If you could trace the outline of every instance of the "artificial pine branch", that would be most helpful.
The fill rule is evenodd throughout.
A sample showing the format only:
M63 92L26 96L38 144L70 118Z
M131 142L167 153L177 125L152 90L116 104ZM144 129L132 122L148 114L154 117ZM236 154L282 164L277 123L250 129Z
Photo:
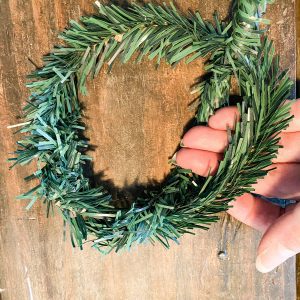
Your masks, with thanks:
M66 45L57 47L44 58L45 66L31 74L31 81L28 85L32 92L25 110L27 121L20 131L27 134L18 144L20 148L16 151L15 164L24 165L37 158L39 169L25 179L39 178L40 184L19 198L29 199L28 210L39 198L45 202L49 211L53 203L70 227L72 241L81 247L90 238L95 248L105 253L131 247L132 244L146 241L159 242L168 248L170 239L177 242L179 237L195 228L207 229L209 224L218 220L217 213L227 210L230 201L246 192L250 192L252 184L267 174L270 165L278 150L278 133L289 125L289 106L282 103L288 96L292 84L286 74L280 71L278 59L274 57L273 45L263 36L264 32L258 26L268 1L260 0L235 0L233 19L228 23L220 22L216 14L214 24L203 20L199 13L184 15L178 12L174 6L160 6L149 4L143 7L134 5L125 9L112 5L99 5L99 15L82 18L80 24L71 20L70 27L60 35ZM235 76L238 81L242 101L239 105L241 120L237 125L234 132L229 132L229 145L216 175L203 178L185 169L174 167L159 191L146 191L144 197L138 197L130 207L120 209L113 207L111 195L102 187L91 188L89 181L84 175L84 166L90 158L84 153L89 144L80 136L84 127L81 121L81 111L78 92L86 93L85 85L88 75L95 77L106 63L110 68L118 56L125 64L137 52L137 62L144 57L156 60L158 65L163 58L172 66L184 59L188 62L211 54L207 65L209 79L197 87L202 94L196 118L197 122L206 122L215 109L228 104L231 77Z
M260 23L269 24L269 20L260 18L266 12L267 3L273 2L266 0L248 0L244 1L238 0L233 0L233 17L226 27L226 31L229 37L226 41L226 45L211 55L210 59L206 67L209 77L207 80L202 82L195 88L200 94L199 102L201 102L201 109L198 110L197 119L200 122L206 122L209 116L213 114L216 109L229 104L230 81L236 67L234 64L236 57L245 55L257 57L258 49L261 45L261 35L265 32L259 28Z

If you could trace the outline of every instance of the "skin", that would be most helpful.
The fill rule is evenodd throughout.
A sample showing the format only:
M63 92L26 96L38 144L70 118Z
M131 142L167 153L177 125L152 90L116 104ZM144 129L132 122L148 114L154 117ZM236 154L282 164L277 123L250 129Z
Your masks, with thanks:
M289 206L284 209L265 201L250 194L245 194L231 203L233 207L227 211L229 214L244 223L262 232L263 235L257 250L256 268L263 273L269 272L289 258L300 252L300 202ZM175 154L174 159L178 165L184 168L191 169L196 173L202 176L207 176L210 168L212 173L216 172L223 153L228 143L226 132L227 125L234 130L235 123L239 120L239 115L236 107L228 107L219 109L209 120L208 126L197 126L190 129L184 136L182 140L182 148ZM280 134L281 139L280 144L284 147L279 150L278 156L273 162L273 166L277 168L269 173L265 178L260 180L254 185L255 193L270 197L275 197L300 201L300 99L293 101L290 113L295 116L287 129Z

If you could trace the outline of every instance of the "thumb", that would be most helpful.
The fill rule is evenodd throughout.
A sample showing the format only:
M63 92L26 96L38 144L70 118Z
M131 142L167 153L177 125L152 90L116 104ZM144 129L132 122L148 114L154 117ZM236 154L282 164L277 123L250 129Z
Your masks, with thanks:
M263 273L269 272L289 258L295 255L300 252L300 203L290 208L289 207L287 212L276 220L268 229L265 233L262 239L258 248L258 253L256 261L256 266L257 270Z

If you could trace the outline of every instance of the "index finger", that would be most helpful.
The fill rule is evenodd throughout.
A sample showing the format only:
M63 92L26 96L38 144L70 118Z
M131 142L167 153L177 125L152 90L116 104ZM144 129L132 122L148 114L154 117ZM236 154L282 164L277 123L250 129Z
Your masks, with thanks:
M228 126L230 129L234 129L235 125L240 119L240 114L236 106L225 107L221 108L215 112L215 114L210 117L208 123L209 127L219 130L226 130ZM289 124L288 128L282 132L296 132L300 131L300 99L296 100L286 100L286 101L292 102L290 112L294 117Z

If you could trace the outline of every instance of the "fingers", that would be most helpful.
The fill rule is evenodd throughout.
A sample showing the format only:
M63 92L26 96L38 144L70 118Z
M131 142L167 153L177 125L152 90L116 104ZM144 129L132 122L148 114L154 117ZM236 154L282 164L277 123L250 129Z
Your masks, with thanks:
M223 153L228 144L228 139L226 131L220 130L216 130L206 126L195 126L188 131L184 136L181 142L181 145L190 148L205 150L219 153Z
M228 143L226 131L222 130L227 126L234 127L234 120L239 118L238 112L236 107L226 107L217 111L215 115L210 118L209 125L214 128L202 126L197 126L189 130L184 136L182 141L185 148L181 149L177 154L177 164L183 168L190 169L201 176L207 176L210 170L211 175L215 174L219 165L219 160L223 159L219 153L223 152L226 148ZM298 146L300 142L300 132L282 132L280 144L284 147L279 150L279 156L274 160L276 169L272 171L262 180L261 180L254 186L256 193L262 194L268 197L278 197L285 198L300 199L300 192L297 181L300 176L300 151ZM295 114L295 119L300 119L300 107L299 109L300 100L296 100L292 106L292 113ZM289 130L295 130L299 124L300 130L300 123L296 120Z
M258 254L256 262L256 266L259 271L264 273L269 272L286 260L291 257L300 252L300 237L299 233L300 231L300 204L298 204L293 207L295 208L290 210L286 213L277 219L273 225L267 230L262 239L258 248Z
M228 144L228 139L226 131L218 130L205 126L195 126L188 131L184 136L182 140L182 147L184 147L203 150L215 152L219 153L224 152ZM281 141L278 143L284 147L279 149L278 155L274 162L280 163L293 162L300 162L300 132L287 132L281 134Z
M264 233L270 225L274 223L276 219L280 216L281 212L281 208L268 202L254 196L250 194L244 194L243 196L239 197L234 201L229 204L234 206L227 211L230 215L242 222Z
M180 167L187 169L191 169L195 173L201 176L206 176L215 174L217 170L219 165L219 161L222 159L222 155L214 152L200 150L194 149L187 149L183 148L177 152L175 158L173 158Z
M256 193L261 194L267 197L276 197L280 198L300 200L299 177L300 179L300 164L296 163L283 163L279 164L274 164L275 169L271 171L262 179L258 180L257 184L253 185ZM210 175L214 175L217 171L219 165L219 161L223 158L221 154L209 151L205 151L196 149L182 148L176 155L176 163L183 168L190 169L195 173L201 176L208 176L210 169Z
M262 179L258 180L257 184L253 185L256 193L261 194L267 197L276 197L286 199L292 199L299 200L300 198L299 180L300 176L300 164L294 163L282 163L280 164L276 164L272 165L277 168L271 171Z

